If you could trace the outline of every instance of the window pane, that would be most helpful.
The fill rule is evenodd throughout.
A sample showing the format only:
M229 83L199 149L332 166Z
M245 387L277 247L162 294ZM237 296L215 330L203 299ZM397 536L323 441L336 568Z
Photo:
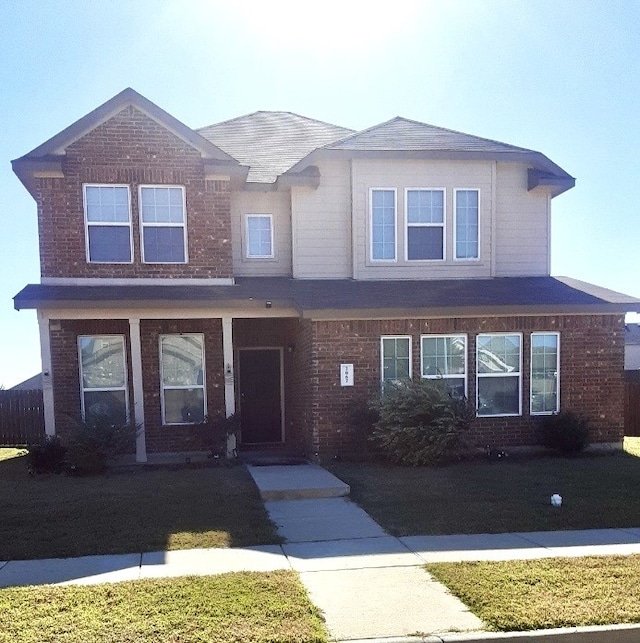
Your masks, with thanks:
M84 389L99 388L110 388L125 387L125 368L124 345L122 337L108 337L80 337L80 344L82 379L82 385Z
M395 259L395 247L396 243L395 234L395 205L394 192L391 190L373 190L372 195L372 258L378 260L391 260Z
M201 335L173 335L161 337L162 382L166 386L194 386L203 384L203 339Z
M149 263L160 262L158 263L166 262L181 263L185 262L184 231L183 227L145 227L143 232L144 238L144 260Z
M87 220L90 222L114 222L129 223L129 202L128 189L123 186L85 186L85 192Z
M432 260L443 259L443 228L439 226L437 227L416 227L410 226L408 229L408 260Z
M423 376L465 375L465 367L466 339L464 336L453 336L451 337L424 337L422 340L422 355L423 365L422 372Z
M558 335L551 333L537 333L531 335L531 413L542 413L557 412L558 406L557 386L558 378Z
M140 192L141 200L140 208L141 206L142 219L144 223L184 223L183 193L182 188L156 187L143 187Z
M408 223L443 223L444 219L444 210L443 193L439 190L407 190L407 217Z
M248 256L268 257L272 256L271 231L271 218L264 216L251 216L247 218L248 238Z
M127 226L110 226L90 225L88 228L89 252L89 261L94 262L125 263L131 262L130 228Z
M519 401L519 377L480 377L478 380L478 415L518 415L520 412Z
M383 338L383 380L391 380L408 379L410 376L410 338Z
M456 258L464 259L479 258L478 231L479 233L478 214L478 193L476 190L456 191Z
M478 373L519 373L520 369L520 335L500 335L490 336L478 336L477 341Z
M192 423L201 423L204 419L204 391L201 387L194 389L189 389L165 390L164 395L165 424Z
M93 414L107 415L116 423L124 423L127 417L126 406L126 396L124 390L116 391L98 391L84 390L84 408L85 416Z

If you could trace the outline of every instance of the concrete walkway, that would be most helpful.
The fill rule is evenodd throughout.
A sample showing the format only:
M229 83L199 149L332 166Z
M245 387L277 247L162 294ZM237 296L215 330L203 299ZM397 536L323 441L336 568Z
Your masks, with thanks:
M0 587L39 584L90 584L172 576L209 575L237 571L270 571L289 568L298 572L314 603L323 611L329 632L336 641L383 640L389 643L404 641L472 641L500 639L507 636L483 633L483 623L420 567L426 562L473 560L499 560L640 553L640 529L622 529L475 535L391 537L364 511L344 497L346 485L316 465L248 467L264 498L282 498L264 502L281 535L286 539L285 544L243 548L190 550L28 561L0 561ZM640 628L596 628L593 640L585 629L528 634L527 643L539 640L568 641L640 641ZM511 640L524 635L508 635Z

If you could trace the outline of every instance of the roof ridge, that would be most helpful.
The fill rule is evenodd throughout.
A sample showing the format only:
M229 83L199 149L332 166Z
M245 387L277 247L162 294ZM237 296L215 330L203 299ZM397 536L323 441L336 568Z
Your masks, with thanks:
M357 132L351 128L346 127L318 119L310 117L294 112L286 110L258 110L236 117L215 123L202 127L196 128L195 132L198 131L232 123L236 121L261 114L287 114L304 120L310 122L314 122L319 124L353 132L353 133Z

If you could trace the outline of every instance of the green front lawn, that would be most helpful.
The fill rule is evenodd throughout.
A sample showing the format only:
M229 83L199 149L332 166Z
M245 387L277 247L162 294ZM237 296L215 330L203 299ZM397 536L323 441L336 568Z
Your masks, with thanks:
M640 555L625 556L544 559L528 561L444 563L426 565L426 569L440 581L449 587L473 612L493 629L503 631L516 631L579 626L640 622Z
M284 643L325 643L328 639L319 611L310 602L295 573L282 571L269 573L240 573L209 577L194 577L126 582L111 585L58 587L52 586L3 589L0 593L0 643L154 643L251 643L255 642Z
M0 460L0 560L79 556L83 555L213 547L245 546L281 542L269 520L252 479L243 466L196 469L139 471L84 478L52 475L29 477L24 456Z
M604 528L640 526L640 458L624 453L566 458L555 457L507 458L503 460L470 462L442 467L413 468L371 463L336 463L330 467L332 472L351 486L351 498L360 505L392 535L477 533ZM562 494L564 503L561 508L550 507L550 496L554 493Z

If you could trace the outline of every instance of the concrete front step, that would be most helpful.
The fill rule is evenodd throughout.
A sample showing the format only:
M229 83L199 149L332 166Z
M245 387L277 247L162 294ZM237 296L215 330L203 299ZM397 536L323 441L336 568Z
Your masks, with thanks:
M308 463L299 465L249 466L247 467L254 480L264 501L313 499L324 498L334 498L348 495L350 491L349 486L321 467L315 464Z

